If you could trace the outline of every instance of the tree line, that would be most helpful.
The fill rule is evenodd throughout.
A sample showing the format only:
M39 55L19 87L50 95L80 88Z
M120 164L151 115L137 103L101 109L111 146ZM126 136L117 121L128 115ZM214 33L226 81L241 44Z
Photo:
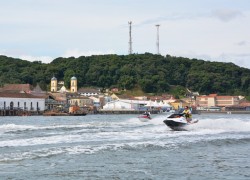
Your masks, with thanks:
M60 57L55 59L50 63L46 64L39 61L32 62L24 60L12 58L4 56L0 56L0 86L9 83L28 83L34 85L39 84L43 90L49 90L51 77L55 76L59 80L64 80L66 87L69 87L71 77L76 76L78 80L78 87L99 87L104 89L114 87L122 88L132 90L137 87L141 88L146 93L166 93L170 91L172 86L187 88L193 91L197 91L202 94L216 93L222 95L241 95L250 96L250 69L243 68L231 63L213 62L195 59L191 59L180 57L155 55L155 54L146 53L144 54L118 55L103 55L83 56L76 58L73 57L65 58Z

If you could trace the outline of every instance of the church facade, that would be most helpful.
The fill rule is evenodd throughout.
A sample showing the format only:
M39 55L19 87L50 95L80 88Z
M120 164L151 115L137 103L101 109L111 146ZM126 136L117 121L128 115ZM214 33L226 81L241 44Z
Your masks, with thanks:
M55 92L53 93L60 92L65 92L76 93L77 91L77 78L74 76L73 76L70 81L70 90L67 90L64 85L64 82L60 81L60 83L58 82L56 77L52 77L51 82L51 87L50 89L52 93ZM60 84L63 86L59 87L59 85Z

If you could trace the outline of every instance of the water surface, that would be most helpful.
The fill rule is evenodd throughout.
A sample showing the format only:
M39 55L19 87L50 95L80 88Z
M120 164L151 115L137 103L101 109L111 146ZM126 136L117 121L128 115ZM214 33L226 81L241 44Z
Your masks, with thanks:
M0 117L0 175L1 179L160 179L250 179L250 158L249 154L250 144L250 115L218 114L211 114L193 115L199 122L188 127L188 131L177 132L170 129L162 122L167 115L160 115L155 115L151 121L147 122L140 122L135 115L89 115L81 117L45 117L41 116L21 117Z

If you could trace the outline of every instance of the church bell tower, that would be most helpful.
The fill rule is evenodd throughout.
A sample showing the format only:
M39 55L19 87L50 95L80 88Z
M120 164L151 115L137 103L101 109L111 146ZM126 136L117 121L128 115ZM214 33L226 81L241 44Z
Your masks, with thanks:
M51 92L57 92L57 80L54 76L51 80Z
M70 92L74 93L77 92L77 79L74 75L71 79L71 85Z

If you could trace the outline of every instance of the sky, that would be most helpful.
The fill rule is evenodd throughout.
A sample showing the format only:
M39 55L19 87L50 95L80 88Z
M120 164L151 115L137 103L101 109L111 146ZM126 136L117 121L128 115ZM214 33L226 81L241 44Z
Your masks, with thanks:
M223 62L231 62L241 67L250 68L250 0L34 0L0 0L0 54L11 57L32 61L41 61L45 63L49 63L54 59L58 57L73 57L107 54L127 55L129 48L129 27L128 22L132 20L132 47L133 53L143 54L146 52L157 54L157 29L155 25L159 24L159 50L161 55L168 55L181 57L194 58L210 61Z

